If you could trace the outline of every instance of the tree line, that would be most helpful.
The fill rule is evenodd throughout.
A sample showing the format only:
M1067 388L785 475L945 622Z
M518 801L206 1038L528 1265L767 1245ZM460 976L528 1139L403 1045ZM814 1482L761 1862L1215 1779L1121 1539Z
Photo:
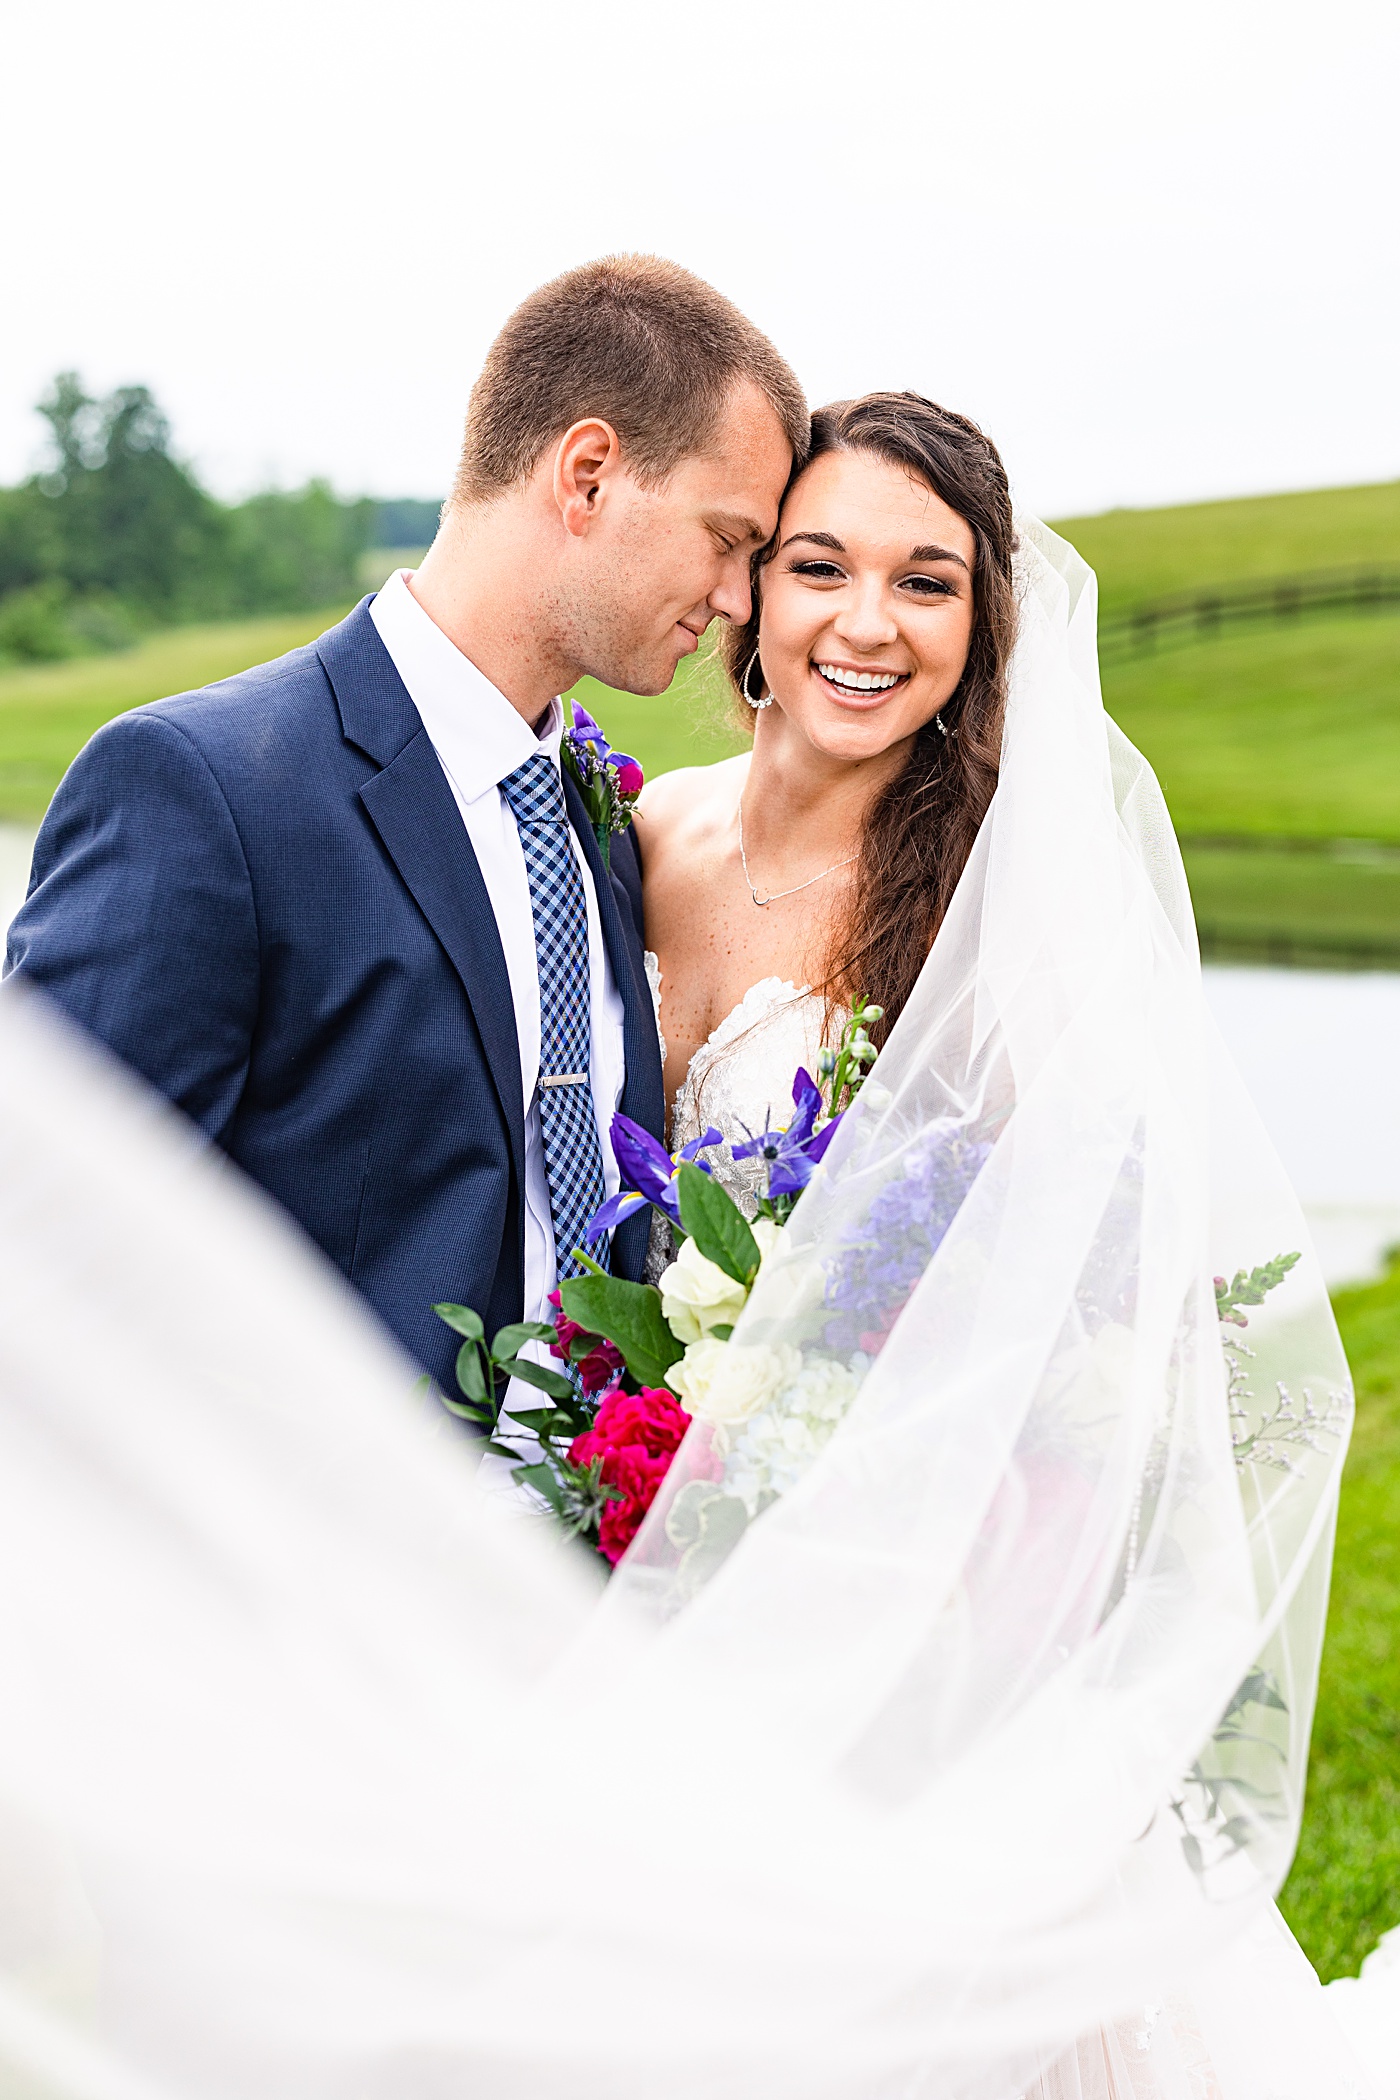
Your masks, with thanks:
M0 662L37 661L125 645L153 626L335 605L358 596L360 558L373 546L424 546L435 530L437 505L415 501L342 500L321 480L294 491L269 490L235 505L218 502L172 452L170 425L146 386L127 386L95 399L72 372L59 375L37 409L51 427L51 459L46 469L17 486L0 490Z

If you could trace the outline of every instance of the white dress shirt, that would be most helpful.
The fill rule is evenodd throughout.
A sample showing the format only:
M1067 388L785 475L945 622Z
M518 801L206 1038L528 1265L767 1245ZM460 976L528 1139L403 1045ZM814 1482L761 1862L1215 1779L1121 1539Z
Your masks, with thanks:
M561 702L552 701L538 736L510 703L435 624L409 589L410 570L396 571L371 603L370 616L420 717L454 795L489 896L505 956L519 1048L525 1133L524 1318L552 1320L548 1297L556 1283L556 1256L537 1095L541 1035L540 998L534 926L525 858L514 818L497 784L536 753L544 753L558 771L564 723ZM590 1082L597 1121L607 1196L618 1191L619 1175L610 1140L610 1123L624 1086L623 1008L604 945L593 878L573 827L570 837L582 879L586 911L590 991Z

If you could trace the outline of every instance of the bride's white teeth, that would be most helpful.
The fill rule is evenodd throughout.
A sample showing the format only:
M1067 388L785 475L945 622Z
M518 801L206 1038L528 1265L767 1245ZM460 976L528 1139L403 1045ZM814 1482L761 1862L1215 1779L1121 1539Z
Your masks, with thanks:
M900 682L901 674L849 671L830 664L817 663L814 667L820 675L832 683L847 689L856 691L887 690Z

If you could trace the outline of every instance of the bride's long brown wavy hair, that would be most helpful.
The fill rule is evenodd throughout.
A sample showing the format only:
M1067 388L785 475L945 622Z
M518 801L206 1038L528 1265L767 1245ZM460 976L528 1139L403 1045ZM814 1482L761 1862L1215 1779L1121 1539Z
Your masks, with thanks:
M878 794L866 818L849 905L834 929L822 990L833 1008L863 996L884 1006L884 1019L871 1032L881 1043L908 1000L949 903L997 783L1005 703L1006 672L1016 632L1016 603L1012 575L1014 524L1006 472L996 447L972 421L911 392L882 392L826 406L813 414L811 446L793 481L816 459L834 450L865 452L904 470L963 517L974 535L974 620L963 678L941 712L946 737L930 721L919 731L904 769ZM758 643L762 570L777 540L754 562L754 611L747 626L725 630L719 652L736 691ZM752 712L741 703L741 714L752 725Z

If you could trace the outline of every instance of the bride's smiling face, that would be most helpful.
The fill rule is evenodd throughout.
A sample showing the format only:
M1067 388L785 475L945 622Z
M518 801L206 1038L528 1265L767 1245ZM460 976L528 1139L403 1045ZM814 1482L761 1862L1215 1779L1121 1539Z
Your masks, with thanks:
M970 525L927 486L900 468L867 452L837 450L823 454L798 478L783 504L775 554L763 570L759 647L764 680L788 724L830 758L868 760L912 738L946 703L961 681L973 630L975 541Z

